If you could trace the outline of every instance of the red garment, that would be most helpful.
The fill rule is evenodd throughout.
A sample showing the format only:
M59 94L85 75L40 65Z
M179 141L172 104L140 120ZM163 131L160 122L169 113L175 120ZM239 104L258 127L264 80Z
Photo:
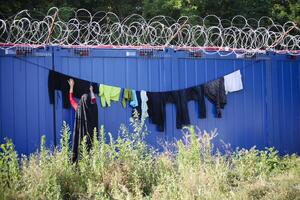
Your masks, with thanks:
M71 105L75 111L77 110L78 106L78 104L75 98L74 97L73 93L69 93L69 100ZM96 97L95 97L91 99L91 103L94 104L96 103Z
M69 93L69 100L71 105L74 109L76 111L78 107L78 104L75 99L73 95L73 93Z

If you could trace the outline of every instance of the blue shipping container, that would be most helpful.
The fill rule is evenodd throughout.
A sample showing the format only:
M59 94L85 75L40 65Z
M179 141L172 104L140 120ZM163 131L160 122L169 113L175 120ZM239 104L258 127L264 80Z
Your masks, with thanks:
M172 49L154 50L145 55L141 54L139 50L129 49L93 49L89 50L88 56L81 56L75 49L56 47L48 47L44 49L34 49L32 54L24 56L16 56L14 47L7 51L1 51L0 66L0 138L2 143L5 137L12 139L19 153L28 154L34 152L39 146L41 135L46 135L47 145L51 147L58 143L63 119L73 128L74 110L62 108L61 92L56 91L56 106L49 104L48 89L48 73L51 69L80 78L119 87L150 91L162 91L173 90L201 84L240 69L244 86L244 90L230 94L221 119L214 117L214 108L210 102L206 102L208 114L206 119L198 119L196 102L189 102L189 113L192 124L196 125L202 130L212 130L217 127L218 135L215 140L216 147L220 147L222 143L231 144L231 148L250 148L255 145L260 149L272 146L279 150L281 154L292 153L300 153L300 58L287 55L276 55L272 53L264 55L257 55L251 58L238 58L233 54L226 56L220 56L216 54L203 54L199 57L194 57L189 51L176 51ZM183 135L181 131L176 129L175 120L176 122L175 106L167 104L166 132L157 132L153 124L147 123L150 134L145 138L147 142L158 149L163 141L171 142L180 139ZM124 109L119 102L114 104L109 108L99 108L99 124L105 125L105 130L117 136L120 123L128 124L131 113L131 108Z

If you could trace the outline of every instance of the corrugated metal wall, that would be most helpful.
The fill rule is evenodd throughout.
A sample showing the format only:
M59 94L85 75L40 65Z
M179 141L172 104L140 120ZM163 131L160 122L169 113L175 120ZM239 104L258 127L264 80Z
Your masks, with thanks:
M59 141L62 120L67 121L73 128L74 111L62 109L61 92L56 92L56 106L50 105L47 90L47 81L48 69L52 68L61 72L84 79L106 84L150 91L163 91L183 88L207 82L241 68L245 90L228 95L228 103L223 112L223 119L214 118L214 107L207 101L207 107L208 115L207 119L199 119L197 113L197 105L194 101L189 103L189 111L191 122L201 129L211 130L217 128L219 133L215 141L216 145L220 147L222 141L230 143L233 148L238 147L250 148L255 145L259 148L263 148L267 146L275 146L282 154L287 153L300 152L300 82L299 78L300 66L300 58L292 59L286 55L262 55L249 59L237 59L235 55L226 56L210 55L204 55L200 58L193 58L189 52L169 49L162 51L154 51L152 56L140 56L137 50L95 49L91 50L88 56L84 57L74 53L74 49L65 49L56 47L45 50L38 50L32 56L18 57L7 55L1 55L1 71L0 103L1 119L0 138L9 137L13 139L19 152L28 153L34 151L39 144L39 139L42 134L46 135L49 146ZM117 136L120 123L127 123L131 114L131 108L123 109L120 102L114 104L109 108L99 108L99 123L105 125L105 129ZM166 133L157 132L152 124L147 124L151 132L145 140L154 146L159 147L158 143L165 141L171 142L182 137L182 132L175 127L175 106L167 105ZM55 109L55 119L53 114Z
M48 69L52 68L52 54L43 50L40 50L40 55L24 57L17 57L10 55L3 55L3 51L0 60L0 135L1 143L3 142L5 137L12 139L19 153L27 154L30 152L34 152L39 146L40 139L42 135L46 135L48 146L52 146L54 141L53 132L54 132L53 121L53 109L51 105L49 105L49 98L47 92Z

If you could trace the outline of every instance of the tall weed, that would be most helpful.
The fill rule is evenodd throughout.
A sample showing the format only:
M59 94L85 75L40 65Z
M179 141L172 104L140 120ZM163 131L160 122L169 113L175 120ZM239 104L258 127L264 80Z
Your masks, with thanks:
M20 160L11 140L7 140L5 144L1 144L0 157L0 199L119 199L244 199L300 199L300 158L295 155L280 156L274 148L268 148L262 151L255 148L236 150L222 154L214 148L212 141L217 135L216 130L209 132L200 130L192 126L183 128L183 138L172 145L172 152L167 149L163 152L158 152L147 145L144 141L145 136L149 133L143 121L138 118L138 114L136 112L134 117L130 119L130 126L121 125L118 137L114 138L101 126L99 133L95 130L93 134L92 147L88 148L86 137L81 142L78 162L72 163L72 151L70 147L70 128L63 122L60 146L51 151L45 147L45 137L41 137L41 146L39 151L29 156L23 156Z

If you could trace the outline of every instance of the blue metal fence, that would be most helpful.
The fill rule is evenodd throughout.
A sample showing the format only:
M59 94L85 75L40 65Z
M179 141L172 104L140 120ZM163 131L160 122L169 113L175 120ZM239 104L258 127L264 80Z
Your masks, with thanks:
M249 148L255 145L261 149L268 146L275 146L282 154L289 153L300 153L300 58L284 55L267 54L249 58L238 58L234 55L224 56L203 54L199 57L185 51L175 51L169 48L163 51L157 50L145 53L137 50L129 49L93 49L89 51L87 56L82 56L73 49L66 49L58 47L50 47L46 49L35 49L31 55L23 56L15 56L13 51L1 52L0 63L0 138L2 143L5 137L12 138L19 153L29 154L38 148L41 135L46 135L48 146L52 146L59 141L63 119L73 128L74 110L62 108L62 101L60 92L56 92L56 103L55 107L49 103L47 86L48 70L53 69L76 77L101 83L140 90L153 91L165 91L188 87L206 82L240 69L245 89L228 95L228 102L223 112L223 118L219 119L214 117L213 106L207 101L207 108L208 114L206 119L199 119L197 113L197 103L189 102L189 112L192 123L205 130L218 129L218 135L215 142L218 147L222 142L231 144L232 148L239 147ZM128 123L131 112L130 108L124 109L119 102L114 104L109 108L99 108L99 124L103 124L106 130L116 136L121 123ZM166 132L156 132L154 124L147 123L150 132L146 139L148 143L158 148L158 141L166 141L171 142L182 137L182 132L176 129L175 121L176 119L175 106L167 105Z

